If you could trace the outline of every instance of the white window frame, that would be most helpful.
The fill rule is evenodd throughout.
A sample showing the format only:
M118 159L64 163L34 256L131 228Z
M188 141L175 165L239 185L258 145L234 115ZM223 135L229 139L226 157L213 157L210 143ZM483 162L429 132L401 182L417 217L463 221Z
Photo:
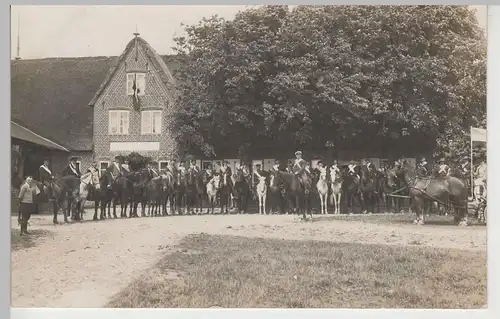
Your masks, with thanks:
M139 91L138 96L142 96L145 95L146 83L146 73L142 72L132 72L126 74L126 91L128 96L130 96L134 94L132 87L133 87L133 81L135 76L137 76L136 84L139 88Z
M162 168L161 167L162 164L168 165L168 161L166 160L160 160L162 161L158 161L158 168L159 172L162 172Z
M100 161L99 164L99 170L101 177L103 173L103 172L107 170L107 167L108 169L110 165L110 161ZM102 167L102 163L106 163L107 165L106 169L103 170Z
M160 110L146 110L141 112L141 135L157 135L161 134L162 124L162 111ZM150 123L149 124L149 129L146 129L145 125L145 116L149 116ZM155 115L155 114L159 114L159 121L158 123L154 121ZM153 132L153 124L155 124L155 132Z
M130 119L130 111L124 110L110 110L108 113L108 134L111 135L128 135L129 133ZM113 133L112 130L113 123L112 122L112 114L117 114L117 132ZM122 114L126 114L126 119L127 120L122 123L119 122L121 121ZM123 127L122 132L120 132L120 124L122 124Z

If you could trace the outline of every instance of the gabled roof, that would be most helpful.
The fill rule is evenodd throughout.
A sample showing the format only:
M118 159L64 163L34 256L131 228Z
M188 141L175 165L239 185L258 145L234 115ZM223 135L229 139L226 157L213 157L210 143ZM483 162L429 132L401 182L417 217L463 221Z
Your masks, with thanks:
M116 66L118 62L118 57L108 57L49 58L11 61L11 120L36 133L72 151L91 151L93 142L93 108L88 107L88 103L105 81L108 71ZM176 56L161 56L162 61L173 72L179 67L180 63Z
M109 83L118 69L119 65L124 61L128 53L135 48L136 45L142 47L147 56L152 62L155 68L160 71L159 75L162 81L166 87L171 87L174 82L174 78L162 57L142 38L137 36L130 41L123 52L118 58L118 59L114 65L109 71L105 79L97 91L93 98L89 103L89 106L94 106L97 100Z

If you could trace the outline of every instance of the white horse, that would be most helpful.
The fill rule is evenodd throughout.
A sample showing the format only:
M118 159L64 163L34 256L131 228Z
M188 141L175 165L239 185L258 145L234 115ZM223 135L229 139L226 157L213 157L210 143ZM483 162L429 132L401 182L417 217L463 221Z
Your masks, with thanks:
M330 167L330 183L332 194L330 200L331 204L334 205L335 209L334 214L340 214L340 206L342 194L342 181L341 181L338 168Z
M327 167L319 168L320 172L319 179L316 185L317 190L320 198L321 206L320 213L323 214L328 214L327 201L328 197L328 193L327 172Z
M208 200L211 206L207 209L207 213L209 214L214 213L214 208L216 204L217 200L217 196L220 188L220 177L219 175L215 175L206 185Z
M267 190L266 177L260 175L258 183L256 186L256 191L258 199L259 210L259 214L265 214L266 212L266 204Z
M79 209L76 213L77 219L83 219L84 207L89 194L89 189L91 186L95 188L96 192L100 190L99 175L98 171L92 167L88 169L91 170L80 177L80 186L77 194L73 194L74 199L73 204L75 205L75 209Z

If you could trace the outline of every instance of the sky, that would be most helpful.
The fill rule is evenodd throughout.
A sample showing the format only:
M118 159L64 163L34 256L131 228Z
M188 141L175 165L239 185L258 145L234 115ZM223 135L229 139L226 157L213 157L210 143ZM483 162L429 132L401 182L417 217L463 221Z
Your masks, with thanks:
M11 6L11 57L16 57L18 30L20 39L20 58L25 59L32 59L48 57L114 56L120 55L136 30L160 54L172 54L173 37L183 34L181 23L188 24L195 24L204 17L208 17L216 14L228 19L233 18L237 12L253 6L234 5L230 6L215 5L199 6L182 6L178 5L151 6L33 6ZM476 10L479 23L484 29L487 24L487 13L486 6L473 6Z

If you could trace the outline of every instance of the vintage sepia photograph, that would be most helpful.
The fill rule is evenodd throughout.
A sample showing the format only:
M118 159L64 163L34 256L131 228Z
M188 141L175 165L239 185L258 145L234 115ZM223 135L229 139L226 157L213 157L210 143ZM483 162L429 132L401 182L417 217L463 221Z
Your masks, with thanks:
M487 309L487 6L473 5L121 5L11 6L11 307L24 308L331 308Z

